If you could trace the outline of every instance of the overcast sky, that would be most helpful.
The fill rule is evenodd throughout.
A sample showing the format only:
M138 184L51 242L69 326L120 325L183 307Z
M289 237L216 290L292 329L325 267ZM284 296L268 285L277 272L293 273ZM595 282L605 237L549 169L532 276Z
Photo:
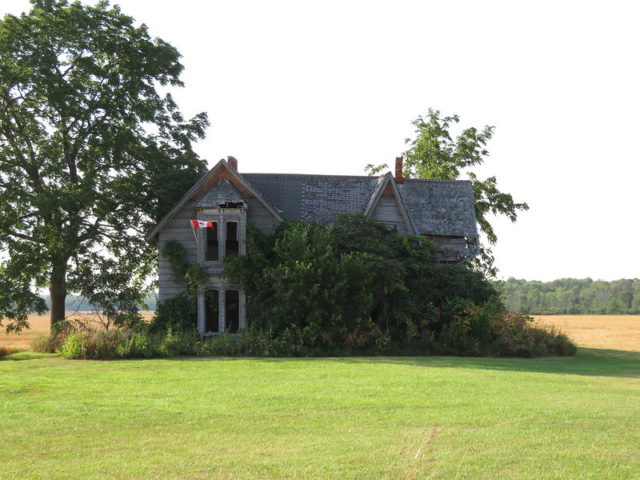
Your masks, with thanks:
M208 112L212 126L197 151L212 164L229 154L238 157L240 172L363 174L366 163L390 163L404 150L404 139L413 133L411 121L430 107L461 116L461 126L495 125L496 131L485 166L478 172L483 176L496 175L499 187L532 207L513 224L503 219L494 220L499 239L495 252L501 276L543 280L565 277L604 279L640 278L639 176L640 48L640 2L538 1L533 2L493 1L289 1L119 0L122 11L147 24L151 33L174 45L183 54L185 88L174 93L184 113ZM27 0L0 0L0 13L18 13L29 8Z

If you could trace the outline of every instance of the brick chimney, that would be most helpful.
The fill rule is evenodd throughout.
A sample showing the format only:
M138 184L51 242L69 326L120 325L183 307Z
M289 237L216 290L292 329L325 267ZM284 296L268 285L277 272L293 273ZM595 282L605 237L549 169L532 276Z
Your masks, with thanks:
M403 173L403 157L399 156L401 157L396 157L395 164L395 180L397 184L401 184L404 182Z
M231 156L228 156L227 159L228 164L234 169L237 171L238 169L238 161L235 157Z

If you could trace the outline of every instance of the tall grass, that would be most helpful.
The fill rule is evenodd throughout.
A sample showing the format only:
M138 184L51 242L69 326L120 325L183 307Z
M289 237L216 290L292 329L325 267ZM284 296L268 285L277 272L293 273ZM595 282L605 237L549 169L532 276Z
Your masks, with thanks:
M0 357L2 357L16 353L23 350L21 348L8 346L0 346Z

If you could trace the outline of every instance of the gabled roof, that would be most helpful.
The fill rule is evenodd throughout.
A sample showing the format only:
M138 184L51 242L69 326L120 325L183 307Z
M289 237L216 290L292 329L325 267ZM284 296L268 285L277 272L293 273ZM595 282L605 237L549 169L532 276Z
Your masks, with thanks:
M240 174L222 159L190 189L181 200L159 223L146 238L151 242L163 227L188 201L196 199L202 207L208 202L217 202L222 198L237 199L236 195L256 197L278 220L295 220L307 223L329 224L335 221L339 214L353 212L372 213L386 187L391 187L409 231L426 235L478 237L475 214L475 206L471 182L456 180L430 180L404 179L404 183L397 184L390 172L381 177L322 175L253 173ZM221 169L227 170L227 183L214 179L220 175ZM215 185L220 191L215 193L210 190Z
M430 180L404 179L404 183L397 185L391 173L379 177L355 176L247 173L242 175L285 219L313 223L327 224L333 222L339 214L350 212L372 212L381 194L387 186L391 185L403 205L411 226L408 230L420 234L474 237L478 237L475 215L475 207L471 182L466 180Z
M385 190L390 187L404 221L407 232L413 233L417 232L413 226L408 216L405 205L399 192L395 181L391 173L389 172L382 176L378 182L364 211L364 216L371 217Z
M278 221L284 220L263 198L261 194L257 191L232 167L223 159L218 162L211 170L202 176L186 194L182 198L160 221L146 237L147 241L152 242L163 227L191 200L198 200L199 194L204 193L203 198L211 191L209 190L202 192L202 190L207 188L208 183L215 181L216 176L224 173L231 179L239 185L241 185L247 194L254 197L263 204L268 211L273 214Z

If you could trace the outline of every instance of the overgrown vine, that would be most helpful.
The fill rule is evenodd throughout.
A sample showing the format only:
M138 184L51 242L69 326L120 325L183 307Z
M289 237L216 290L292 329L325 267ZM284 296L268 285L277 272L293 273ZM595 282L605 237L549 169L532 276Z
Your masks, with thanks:
M195 294L199 287L206 285L208 277L202 266L196 263L188 263L185 259L185 250L181 243L175 240L168 240L165 244L161 251L162 256L169 261L175 282L186 282L190 293Z

